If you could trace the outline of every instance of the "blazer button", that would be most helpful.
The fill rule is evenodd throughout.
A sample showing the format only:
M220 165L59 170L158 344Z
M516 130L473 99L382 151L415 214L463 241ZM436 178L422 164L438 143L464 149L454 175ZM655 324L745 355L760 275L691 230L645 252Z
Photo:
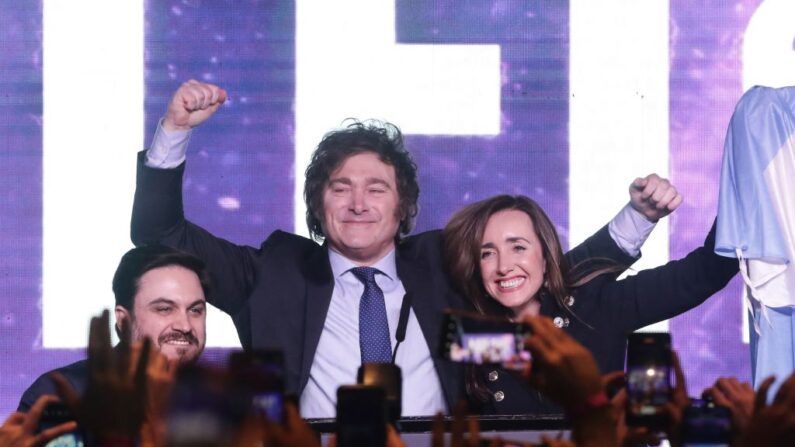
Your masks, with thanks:
M500 402L504 400L505 396L503 391L498 391L493 394L495 401Z
M497 371L495 370L492 371L488 373L488 379L490 382L494 382L498 380L499 379L499 375Z
M574 297L572 296L568 296L565 301L565 304L570 307L574 305L575 301Z
M560 328L564 328L569 326L569 322L570 323L568 318L558 316L553 319L553 323L556 327Z

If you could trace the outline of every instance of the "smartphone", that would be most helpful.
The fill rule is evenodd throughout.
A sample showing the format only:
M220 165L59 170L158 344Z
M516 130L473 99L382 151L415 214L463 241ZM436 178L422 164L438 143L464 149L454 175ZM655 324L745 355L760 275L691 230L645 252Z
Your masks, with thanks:
M284 415L284 356L282 350L255 350L247 352L233 352L229 358L229 370L237 386L243 387L245 392L249 394L251 399L251 405L254 411L264 416L270 421L277 423L282 423Z
M728 445L731 437L731 414L728 408L718 405L707 399L691 399L691 403L684 409L682 424L682 440L685 445Z
M659 430L667 427L667 416L662 407L670 401L673 387L672 382L672 359L670 334L666 333L633 333L628 336L627 359L627 403L626 420L628 425L637 426L644 426L654 430Z
M61 402L52 402L46 406L39 420L39 424L37 432L41 432L50 428L54 427L63 423L76 420L66 405ZM83 434L79 427L71 432L63 434L58 437L53 439L45 445L49 447L81 447L85 445Z
M529 352L524 349L524 340L530 333L529 326L499 318L472 313L449 310L444 312L444 317L441 347L442 356L456 362L476 364L500 364L508 362L528 362L531 357Z
M233 380L232 376L225 371L206 365L187 365L180 368L171 399L167 421L167 442L168 446L231 445L234 441L244 420L250 413L251 398L249 394Z
M377 386L384 389L387 409L388 421L393 424L397 424L402 412L402 375L399 367L390 363L365 363L358 368L357 379L357 383L361 385Z
M386 445L386 433L387 415L386 394L383 387L363 385L347 385L338 388L337 397L337 412L336 423L337 443L339 447L380 446Z

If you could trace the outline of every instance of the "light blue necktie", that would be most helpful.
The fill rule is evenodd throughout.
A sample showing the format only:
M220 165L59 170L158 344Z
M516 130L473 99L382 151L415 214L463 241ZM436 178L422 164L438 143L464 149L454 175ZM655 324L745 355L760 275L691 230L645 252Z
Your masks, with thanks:
M392 359L390 334L383 293L375 280L375 274L381 272L373 267L357 267L350 270L364 285L364 289L359 306L359 341L361 352L361 363L390 363Z

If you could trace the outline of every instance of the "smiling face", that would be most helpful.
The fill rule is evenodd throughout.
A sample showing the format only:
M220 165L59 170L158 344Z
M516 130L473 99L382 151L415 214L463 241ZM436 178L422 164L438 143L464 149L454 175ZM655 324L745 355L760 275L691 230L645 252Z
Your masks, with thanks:
M393 249L400 222L399 209L399 199L394 168L380 160L377 154L370 152L361 152L347 158L330 176L323 195L323 229L331 248L360 265L369 265L377 261Z
M176 265L170 265L149 270L140 277L133 304L133 313L129 314L123 306L116 306L117 320L127 319L131 322L133 341L140 341L148 337L156 347L169 359L177 359L181 363L188 363L196 360L204 349L206 334L205 329L206 307L205 295L198 277L192 270Z
M538 314L539 304L535 298L542 286L546 269L546 265L540 240L537 236L532 219L524 212L516 210L503 210L492 215L486 225L481 246L480 269L483 284L488 294L504 306L511 309L516 317Z

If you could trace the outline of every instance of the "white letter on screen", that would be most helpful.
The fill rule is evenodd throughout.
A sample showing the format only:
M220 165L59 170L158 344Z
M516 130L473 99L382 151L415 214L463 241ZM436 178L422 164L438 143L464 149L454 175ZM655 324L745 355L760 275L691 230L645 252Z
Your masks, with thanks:
M634 178L654 172L663 177L668 177L669 127L668 111L669 97L669 1L640 2L629 0L571 0L570 5L570 94L569 154L570 158L569 187L570 247L577 244L594 232L593 222L608 222L628 200L627 187ZM669 238L667 220L662 219L643 248L643 257L634 267L638 270L667 262L669 254ZM667 321L647 328L651 330L667 330Z
M111 281L121 255L132 247L129 237L130 215L135 184L135 155L143 148L144 96L144 2L120 0L45 0L43 7L43 223L42 345L46 348L73 348L86 346L89 319L105 308L113 310L114 304ZM208 347L240 347L238 338L230 317L208 306Z
M43 307L43 346L60 348L86 346L90 316L114 305L111 282L119 257L129 248L129 220L135 181L135 153L143 147L143 2L131 1L84 0L70 1L45 0L43 4L43 242Z
M750 20L743 37L742 61L743 73L743 87L744 91L749 89L755 85L762 85L772 87L795 86L795 3L791 0L765 0L756 10Z
M399 126L406 134L449 135L497 135L500 131L500 49L498 45L448 45L396 44L395 0L350 0L320 1L298 0L296 15L296 82L295 228L296 233L306 234L303 194L304 172L312 152L324 133L339 126L346 117L385 119Z

